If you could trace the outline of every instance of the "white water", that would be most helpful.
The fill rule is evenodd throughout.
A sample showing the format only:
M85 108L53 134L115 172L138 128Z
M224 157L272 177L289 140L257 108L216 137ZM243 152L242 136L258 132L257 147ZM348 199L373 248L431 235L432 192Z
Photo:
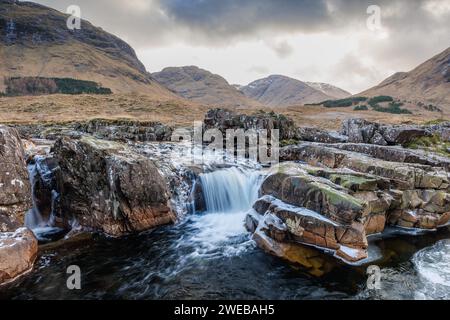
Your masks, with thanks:
M38 163L36 160L36 163L28 166L30 181L32 188L32 201L33 207L26 213L25 218L25 226L32 230L47 227L47 222L42 216L36 204L35 196L35 180L39 176L38 169Z
M46 164L44 161L44 157L36 156L35 159L35 163L28 165L29 176L32 189L32 201L33 207L25 214L25 226L31 230L39 240L43 240L47 235L62 229L54 227L55 221L55 205L59 195L56 190L51 190L51 211L49 217L44 217L38 208L35 197L35 187L37 179L41 179L43 184L50 185L53 173L51 169Z
M200 175L200 179L208 213L233 213L244 212L251 208L258 196L258 192L260 176L257 172L251 171L245 171L236 167L232 167L220 170L209 173Z
M419 277L421 283L418 289L415 293L415 299L450 299L450 240L443 240L430 247L424 249L416 253L412 260Z
M200 255L204 256L220 254L223 255L232 255L237 254L248 248L249 240L245 237L246 233L244 225L246 213L257 199L260 185L262 181L262 175L257 171L248 170L235 167L231 167L200 175L200 179L206 204L206 212L193 214L189 218L191 226L194 230L183 240L184 244L190 244L195 250L194 255L199 256Z

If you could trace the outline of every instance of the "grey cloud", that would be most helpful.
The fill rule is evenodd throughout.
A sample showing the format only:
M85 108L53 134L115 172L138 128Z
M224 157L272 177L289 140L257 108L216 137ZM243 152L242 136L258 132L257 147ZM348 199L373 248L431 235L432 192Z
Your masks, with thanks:
M278 57L283 59L288 57L292 55L294 52L294 48L286 41L280 41L282 42L275 43L270 45L270 46L274 51L277 55Z
M253 73L255 73L261 75L265 75L269 73L271 71L265 66L252 66L246 71Z
M323 32L336 33L365 27L367 17L366 8L375 2L369 0L131 0L127 1L115 0L37 0L37 2L51 6L63 11L71 4L80 5L84 17L112 32L135 42L135 46L148 47L157 46L167 42L181 41L206 45L224 46L233 40L237 41L251 38L262 38L268 34L300 32L305 33ZM411 29L422 30L432 34L450 28L450 19L436 19L422 7L428 0L379 0L375 3L382 8L384 26L395 33Z

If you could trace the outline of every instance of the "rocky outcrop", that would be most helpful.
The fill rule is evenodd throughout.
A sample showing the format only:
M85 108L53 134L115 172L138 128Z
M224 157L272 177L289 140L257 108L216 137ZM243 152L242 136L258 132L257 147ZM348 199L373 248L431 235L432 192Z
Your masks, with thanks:
M441 168L435 168L425 165L400 163L376 159L370 157L359 153L346 151L315 144L305 143L298 145L285 147L280 150L280 160L285 161L294 161L299 160L304 161L312 165L320 165L333 168L349 169L358 172L371 174L388 179L393 187L403 190L413 189L417 188L422 189L447 189L449 186L448 174Z
M379 145L405 145L419 137L430 136L431 134L425 127L406 125L400 125L396 126L392 125L384 125L367 121L363 119L356 119L352 118L344 121L342 125L341 134L348 136L348 142L355 143L367 143Z
M22 144L17 131L13 128L0 125L0 232L12 231L23 225L25 213L32 207L31 194L31 189L27 170L25 162L25 156Z
M92 134L99 138L110 140L129 141L127 140L144 142L151 141L170 141L173 129L159 122L144 122L128 120L114 120L94 119L84 123L78 123L74 125L74 129L83 132Z
M251 115L238 114L232 111L225 109L212 109L207 112L204 121L204 129L218 129L225 135L227 129L242 129L247 130L251 129L260 130L266 129L271 136L271 129L279 129L279 140L297 139L297 129L292 120L283 115L272 112L269 113L265 112L261 112Z
M82 226L101 231L113 236L121 236L129 233L136 232L173 222L175 216L169 205L169 194L165 180L151 160L132 151L126 145L116 142L100 140L87 136L77 140L66 138L59 139L56 143L54 149L54 156L58 160L61 172L61 179L59 189L61 193L61 207L65 222L73 218Z
M260 194L264 196L255 203L253 210L247 215L246 226L253 234L253 238L261 248L288 261L301 264L305 262L302 254L296 254L292 252L302 252L304 245L311 245L319 248L348 263L358 262L367 257L367 235L383 232L387 225L408 228L432 230L448 224L450 220L450 193L449 174L444 168L436 166L440 164L436 159L416 151L395 147L348 143L338 144L304 143L285 147L280 150L281 163L278 168L272 168L260 188Z
M29 271L32 267L37 255L38 247L38 242L33 233L29 229L21 228L13 232L8 232L0 233L0 285L11 281Z
M314 211L304 208L288 204L271 196L264 196L257 201L254 206L254 210L249 213L246 220L246 225L249 230L253 232L263 233L275 241L282 243L296 243L300 245L305 244L330 250L332 250L336 253L350 247L356 254L351 257L347 257L347 261L354 262L367 257L367 241L364 226L356 221L349 224L341 224ZM260 239L257 235L256 239Z
M450 159L446 157L428 152L424 152L421 150L414 150L403 148L399 146L384 146L360 143L339 143L335 144L327 144L323 146L365 154L371 157L393 162L422 164L437 167L443 167L448 170L450 169Z
M340 134L338 132L322 130L317 128L309 127L300 127L297 131L296 139L302 141L316 142L327 143L343 143L348 141L348 137Z
M104 139L118 141L138 141L142 142L157 141L170 141L173 130L171 127L159 122L130 120L125 119L121 120L95 119L82 122L71 122L59 124L21 124L15 126L23 139L29 139L34 138L51 140L55 140L62 137L79 138L82 134L88 133L93 135L100 139Z

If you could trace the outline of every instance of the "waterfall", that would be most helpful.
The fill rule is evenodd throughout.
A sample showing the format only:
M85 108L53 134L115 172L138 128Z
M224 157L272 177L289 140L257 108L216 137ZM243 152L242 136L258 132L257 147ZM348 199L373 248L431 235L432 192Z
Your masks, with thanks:
M249 210L258 197L258 193L261 177L259 173L254 171L248 171L235 167L218 170L213 172L200 175L200 179L206 206L207 213L230 213L245 212Z
M35 191L36 185L36 179L40 179L39 178L38 166L37 161L33 164L29 164L28 167L29 177L32 189L31 192L32 199L32 203L33 207L26 213L25 218L25 226L32 230L35 229L47 226L47 222L42 215L37 205L35 196L36 190Z
M56 190L55 179L56 162L51 158L43 156L35 156L33 162L28 165L29 176L32 189L32 203L33 207L25 214L25 226L32 230L36 237L42 242L60 238L63 233L63 229L55 226L56 222L56 213L59 208L59 194Z

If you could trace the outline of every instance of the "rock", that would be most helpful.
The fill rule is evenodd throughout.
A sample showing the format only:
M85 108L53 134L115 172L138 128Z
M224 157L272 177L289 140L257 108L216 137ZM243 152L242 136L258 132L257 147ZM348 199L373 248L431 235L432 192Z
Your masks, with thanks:
M352 118L350 119L346 119L342 124L341 134L348 136L348 142L357 143L368 143L372 138L375 133L376 129L378 128L378 124L369 122L363 119L356 119Z
M333 263L324 255L318 250L298 243L278 242L268 236L260 230L256 230L252 237L252 238L261 249L272 255L276 256L293 264L301 266L307 272L315 276L321 276L330 271L333 267Z
M192 203L196 212L202 212L206 211L206 204L203 192L201 181L198 177L195 181L190 195L188 201Z
M285 202L299 207L303 207L317 212L338 223L350 224L355 220L362 217L364 213L364 204L344 191L335 189L325 181L302 172L299 165L292 163L285 163L280 165L279 169L267 177L262 184L260 191L260 195L271 195Z
M13 128L4 126L0 126L0 232L12 231L23 225L25 213L32 207L31 190L28 174L25 162L25 156L22 144L18 132Z
M215 128L220 130L225 135L226 129L242 129L247 130L252 129L259 130L266 129L271 136L271 129L279 129L279 139L284 140L295 139L297 136L297 129L294 124L293 120L283 115L272 112L269 113L261 111L251 115L238 114L226 109L212 109L207 112L204 121L204 129L206 130Z
M337 251L341 246L351 247L361 252L361 259L367 257L367 242L364 228L361 224L354 222L348 225L342 225L316 212L303 208L290 205L274 197L265 195L254 204L254 210L247 215L247 228L256 235L255 237L261 236L262 233L277 243L276 248L281 243L288 243L307 244L327 250ZM280 251L276 255L291 261L288 257L283 257ZM266 212L256 211L263 209L268 206ZM349 258L349 262L357 261ZM263 245L267 246L268 242Z
M344 143L340 144L326 144L325 146L343 150L365 154L371 157L392 162L409 163L421 164L438 167L443 167L449 170L450 168L450 159L439 155L428 152L426 153L421 150L413 150L395 146L382 146L370 144Z
M32 268L37 255L38 247L38 243L33 233L29 229L21 228L13 232L8 232L0 233L0 285L7 283L28 272Z
M95 135L96 137L110 140L127 141L129 140L134 141L170 141L173 129L159 122L145 122L129 120L116 120L94 119L84 123L79 123L74 126L74 129L77 130Z
M297 129L297 134L296 139L302 141L316 142L327 143L342 143L347 142L348 138L336 132L332 131L327 131L316 128L308 127L302 127Z
M304 161L313 166L324 166L334 169L338 168L351 170L362 173L366 173L391 180L391 186L402 190L415 189L415 188L426 189L446 189L449 185L448 174L441 169L441 170L425 165L400 163L371 158L362 154L358 153L341 150L334 148L325 147L321 145L310 143L303 143L303 144L281 148L280 153L280 161Z
M431 135L428 129L420 126L400 125L397 126L393 125L384 125L367 121L363 119L356 119L353 118L344 120L342 125L341 134L348 136L348 142L353 143L367 143L379 145L405 145L417 138Z
M81 226L101 231L113 236L119 236L152 228L161 225L174 222L175 216L168 202L170 196L167 187L167 183L151 160L132 151L126 145L116 142L100 140L87 136L77 140L66 138L59 139L54 145L54 156L58 160L61 171L61 184L58 188L61 192L61 205L65 220L75 219Z
M405 145L414 140L421 137L431 136L429 132L424 128L417 126L407 126L403 125L399 126L393 126L385 125L380 127L380 131L382 135L388 144L393 145Z
M345 260L346 261L352 262L356 262L361 260L367 258L367 254L364 250L346 247L342 246L336 251L335 256L339 257Z

